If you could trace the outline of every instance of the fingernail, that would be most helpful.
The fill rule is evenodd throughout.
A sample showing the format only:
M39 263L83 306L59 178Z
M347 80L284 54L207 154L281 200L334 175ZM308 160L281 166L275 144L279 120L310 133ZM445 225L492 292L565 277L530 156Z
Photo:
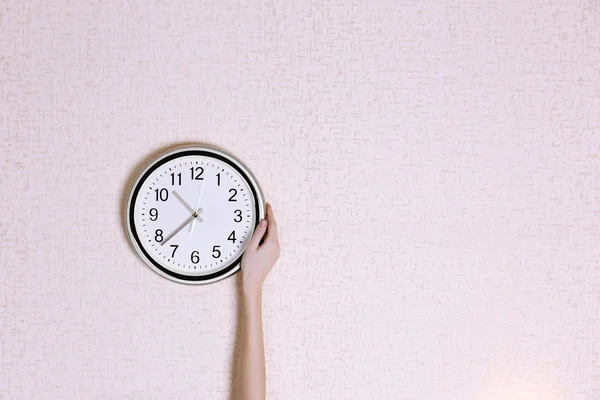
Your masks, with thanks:
M266 225L266 222L263 218L261 221L260 219L259 225L262 227Z

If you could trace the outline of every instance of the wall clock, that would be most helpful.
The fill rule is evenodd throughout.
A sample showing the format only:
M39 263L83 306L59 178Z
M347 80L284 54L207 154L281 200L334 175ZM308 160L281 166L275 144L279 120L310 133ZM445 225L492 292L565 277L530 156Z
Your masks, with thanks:
M136 180L128 197L126 213L126 224L130 242L134 250L147 265L162 276L181 283L198 284L210 283L228 277L238 271L242 255L260 219L265 218L265 202L260 186L250 171L242 162L221 150L205 146L187 146L167 152L154 159L142 172Z

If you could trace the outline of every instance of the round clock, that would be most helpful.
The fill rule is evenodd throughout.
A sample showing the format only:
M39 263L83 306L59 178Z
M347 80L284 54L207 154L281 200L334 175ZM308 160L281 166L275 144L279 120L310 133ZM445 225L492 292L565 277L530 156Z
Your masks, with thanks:
M203 146L193 146L172 150L158 157L149 164L135 181L127 201L126 222L129 239L134 250L145 263L162 276L178 282L194 284L210 283L231 275L238 271L242 255L260 219L265 218L265 203L260 187L250 171L239 160L220 150Z

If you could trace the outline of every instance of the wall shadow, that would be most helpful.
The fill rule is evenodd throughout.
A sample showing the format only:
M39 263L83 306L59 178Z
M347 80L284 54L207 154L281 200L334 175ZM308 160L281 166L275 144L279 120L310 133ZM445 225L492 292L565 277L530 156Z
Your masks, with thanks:
M237 384L238 360L241 342L241 335L243 312L242 287L241 273L239 272L234 275L236 288L235 292L236 298L236 308L234 345L231 357L230 387L229 400L237 400Z

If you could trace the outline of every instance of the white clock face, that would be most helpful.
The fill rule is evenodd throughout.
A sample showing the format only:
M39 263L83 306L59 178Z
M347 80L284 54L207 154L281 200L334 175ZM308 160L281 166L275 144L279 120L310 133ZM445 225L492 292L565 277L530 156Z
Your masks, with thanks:
M128 220L132 242L144 260L158 272L169 278L190 283L203 283L221 278L236 271L241 257L255 229L262 207L257 198L261 193L243 167L228 156L223 157L206 150L188 150L171 153L156 161L144 172L134 187L129 203Z

